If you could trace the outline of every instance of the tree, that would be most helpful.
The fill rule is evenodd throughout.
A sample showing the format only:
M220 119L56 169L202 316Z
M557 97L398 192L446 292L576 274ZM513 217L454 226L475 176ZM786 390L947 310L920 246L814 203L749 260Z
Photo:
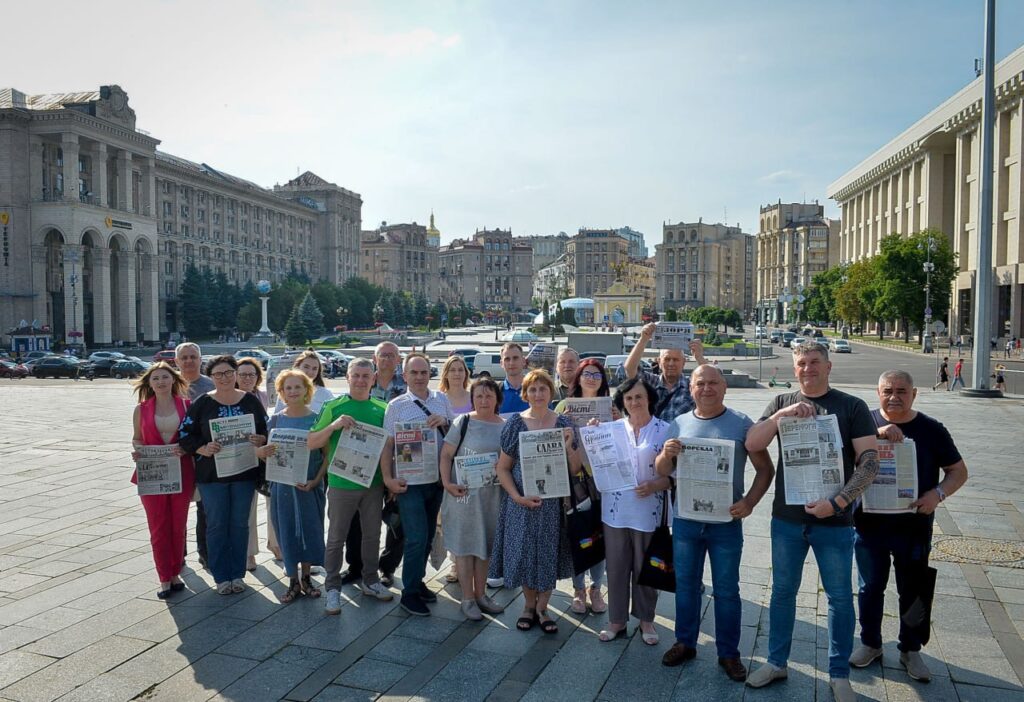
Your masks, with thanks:
M194 264L190 264L186 269L182 284L179 298L181 306L181 317L185 332L190 338L204 338L209 334L213 311L208 283L208 277L197 269Z
M927 230L904 237L895 234L883 238L880 243L880 252L877 258L877 276L881 291L879 303L887 314L887 319L900 319L904 340L908 342L912 326L924 331L925 307L930 307L933 319L945 317L948 311L952 282L957 272L956 257L945 235L937 230ZM930 261L934 269L929 277L925 270L925 263Z
M843 282L844 270L842 266L836 266L813 276L812 285L806 294L807 300L804 306L804 311L809 319L832 322L837 320L838 316L836 306L836 295Z
M413 315L415 324L421 324L426 322L426 318L429 313L429 309L428 302L425 295L421 292L416 295L414 301L414 308ZM436 319L440 318L436 315L432 315Z
M323 330L323 315L311 293L307 292L300 305L299 309L299 313L308 338L312 338L320 335Z
M678 313L676 309L672 308L668 308L665 312L665 321L674 322L678 321Z
M305 345L310 335L304 323L301 311L301 303L295 305L289 318L285 326L284 333L287 343L291 345Z

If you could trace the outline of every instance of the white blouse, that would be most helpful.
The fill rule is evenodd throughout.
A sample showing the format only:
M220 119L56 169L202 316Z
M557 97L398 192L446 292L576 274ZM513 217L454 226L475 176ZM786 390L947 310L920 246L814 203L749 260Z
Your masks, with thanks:
M668 493L661 492L645 497L639 497L633 489L623 491L602 493L602 521L609 526L617 528L629 528L644 532L653 532L661 521L663 501ZM660 452L665 441L669 438L670 424L653 416L647 424L641 428L637 437L627 417L619 420L625 427L629 439L631 456L638 485L658 477L654 465L655 458Z

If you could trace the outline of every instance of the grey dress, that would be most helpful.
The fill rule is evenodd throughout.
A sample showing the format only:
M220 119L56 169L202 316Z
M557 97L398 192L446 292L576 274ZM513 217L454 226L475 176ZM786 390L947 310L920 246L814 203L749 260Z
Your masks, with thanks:
M490 557L500 505L502 487L497 483L493 485L469 490L467 497L457 498L445 491L441 509L441 519L445 548L456 556L473 556L485 560ZM458 444L462 422L470 421L465 437L456 455L461 456L494 452L499 454L501 434L504 422L494 423L471 419L466 415L459 415L446 435L445 442L454 446ZM452 477L454 483L456 477L453 464Z

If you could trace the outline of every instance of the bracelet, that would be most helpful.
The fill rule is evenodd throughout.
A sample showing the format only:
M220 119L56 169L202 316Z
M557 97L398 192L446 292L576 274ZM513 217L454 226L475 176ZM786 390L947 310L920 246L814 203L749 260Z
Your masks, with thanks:
M829 502L835 511L833 516L837 516L843 512L844 510L840 508L837 502L834 498L828 498Z
M939 497L939 501L940 503L946 500L947 496L945 492L940 485L938 485L934 488Z

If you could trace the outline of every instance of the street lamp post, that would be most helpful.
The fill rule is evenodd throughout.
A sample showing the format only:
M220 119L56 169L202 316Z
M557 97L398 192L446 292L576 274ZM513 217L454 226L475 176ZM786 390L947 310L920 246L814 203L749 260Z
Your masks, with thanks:
M77 289L78 276L77 273L77 263L79 259L78 251L70 251L69 258L72 264L72 272L70 276L70 282L72 290L72 330L65 336L71 339L71 344L77 344L77 306L78 302Z
M923 265L923 269L926 274L926 283L925 287L926 297L926 306L924 310L924 328L922 336L922 349L923 353L934 353L931 335L931 328L932 310L930 306L930 277L934 269L934 264L931 260L930 257L935 245L933 238L930 233L925 247L927 260Z

